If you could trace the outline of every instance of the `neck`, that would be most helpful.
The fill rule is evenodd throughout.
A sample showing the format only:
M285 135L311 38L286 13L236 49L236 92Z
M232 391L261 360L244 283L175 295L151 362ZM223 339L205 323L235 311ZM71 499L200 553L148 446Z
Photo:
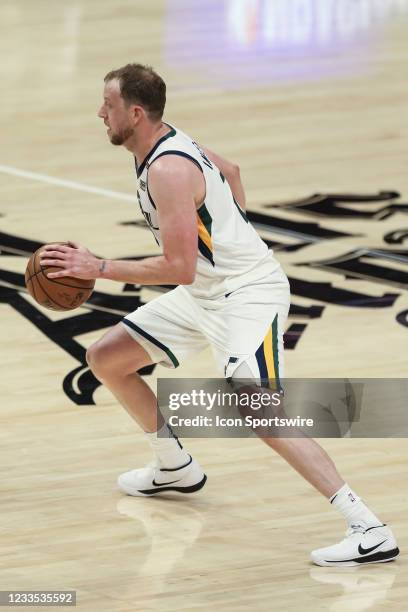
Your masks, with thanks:
M148 154L160 138L170 131L168 125L162 122L155 124L149 124L145 126L138 131L137 138L135 135L128 139L124 145L135 157L138 165L142 164L142 163Z

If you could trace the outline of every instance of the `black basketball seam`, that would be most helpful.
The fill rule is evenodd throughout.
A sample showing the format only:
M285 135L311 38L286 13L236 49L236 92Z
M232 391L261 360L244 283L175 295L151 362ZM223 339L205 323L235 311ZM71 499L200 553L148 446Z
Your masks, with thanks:
M67 308L56 300L50 296L41 284L39 280L39 278L37 278L37 281L39 285L42 290L52 303L53 303L58 306L63 310L72 310L72 308Z
M39 248L38 250L34 252L33 268L36 269L36 259L38 255L38 252Z
M41 260L39 263L40 270L44 275L44 269L41 263ZM38 251L41 249L38 249L35 254L35 257L37 257ZM34 268L35 270L35 265Z
M25 274L25 275L29 274L28 275L27 281L31 279L32 273L30 276L30 271L29 269L31 261L31 256L27 264Z
M31 280L40 272L36 272L30 276L26 281L26 286L28 290L28 283L31 282L32 290L32 295L29 290L29 292L37 303L41 304L37 298L35 288L35 283ZM35 261L37 253L37 250L34 254L33 252L34 258L32 264L33 269L35 270ZM27 265L27 269L29 267L30 261ZM31 261L31 256L30 259Z
M35 271L34 273L30 275L29 267L31 262L32 268L32 270L35 270L34 263L34 259L32 262L31 258L32 258L34 254L30 257L30 258L26 268L26 274L28 270L29 276L26 282L30 281L35 274Z
M68 287L73 288L85 290L93 289L94 284L92 287L77 286L65 283L59 282L58 279L52 279L45 275L48 281L59 285Z
M34 254L33 269L36 270L37 270L37 267L36 260L39 253L38 254L39 248ZM41 269L36 272L37 275L40 271L43 272L43 269L40 262L39 261L39 267Z
M36 297L35 287L34 283L33 283L30 278L30 283L31 281L33 295L32 296L38 304L38 301Z
M27 280L27 282L29 281L36 276L41 273L41 269L40 271L36 272L30 276Z
M38 270L40 271L35 272L36 268L36 258L38 253L38 249L31 257L34 255L34 258L32 262L32 267L34 271L34 272L27 280L27 281L31 281L32 278L42 272L42 269ZM29 267L30 261L29 261L27 265L27 269ZM40 267L41 269L41 265L40 263Z

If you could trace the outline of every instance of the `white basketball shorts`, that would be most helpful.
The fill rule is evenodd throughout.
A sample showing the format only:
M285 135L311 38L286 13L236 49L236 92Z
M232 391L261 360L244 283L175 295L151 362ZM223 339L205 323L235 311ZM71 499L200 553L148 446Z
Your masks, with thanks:
M216 299L200 299L192 297L185 287L180 286L151 301L125 317L122 323L131 336L142 345L155 363L174 368L211 345L219 372L227 378L255 379L259 381L275 380L278 385L283 375L283 331L289 308L290 296L288 280L282 270L270 276Z

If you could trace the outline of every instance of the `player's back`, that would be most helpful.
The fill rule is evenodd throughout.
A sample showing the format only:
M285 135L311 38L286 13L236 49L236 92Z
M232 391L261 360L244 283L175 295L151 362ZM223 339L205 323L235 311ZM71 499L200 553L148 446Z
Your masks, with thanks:
M196 298L214 298L224 295L267 276L274 275L282 282L283 273L277 260L259 236L234 198L228 183L220 171L191 138L171 125L171 131L158 141L139 168L136 167L138 179L138 200L144 216L158 243L162 244L156 207L149 192L148 181L148 169L155 160L164 155L179 155L191 160L202 172L205 180L206 191L205 200L197 211L198 239L198 255L195 281L185 288Z

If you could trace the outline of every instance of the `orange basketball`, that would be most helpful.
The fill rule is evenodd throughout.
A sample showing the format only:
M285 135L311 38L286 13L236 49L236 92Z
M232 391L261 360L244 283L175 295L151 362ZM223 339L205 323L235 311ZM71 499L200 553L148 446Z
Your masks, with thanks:
M43 247L40 247L37 251L32 254L28 262L25 274L25 283L29 293L35 299L38 304L52 310L65 311L75 309L84 303L91 295L95 284L95 280L86 280L70 277L65 277L53 279L48 278L47 272L51 273L59 270L62 268L50 266L42 266L40 263L40 254Z

